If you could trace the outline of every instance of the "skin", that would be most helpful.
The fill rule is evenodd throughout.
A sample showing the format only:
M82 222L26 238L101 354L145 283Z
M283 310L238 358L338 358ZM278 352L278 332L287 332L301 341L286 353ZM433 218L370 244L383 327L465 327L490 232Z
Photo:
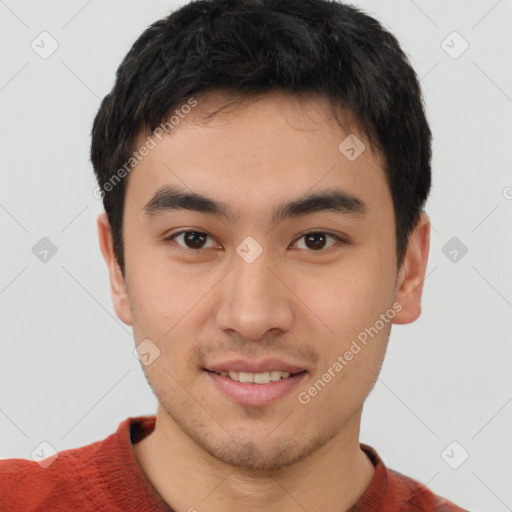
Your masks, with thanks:
M347 510L364 494L374 474L373 466L358 444L362 407L377 378L385 353L392 323L403 324L415 321L421 313L421 297L429 249L430 223L425 213L412 233L403 266L397 268L393 204L380 156L345 112L343 129L334 121L328 101L320 96L297 97L279 92L260 94L203 122L204 113L223 94L222 90L197 97L199 105L132 170L128 180L123 227L126 271L124 279L114 257L112 233L105 213L97 217L100 246L109 271L112 297L118 318L133 328L136 344L149 337L162 353L143 370L159 402L155 432L133 446L134 455L156 490L177 511L197 510L210 512L239 510L241 502L246 511L313 511ZM309 371L300 388L268 405L250 408L235 403L212 384L203 367L237 357L252 360L274 357L296 363ZM368 210L364 217L320 211L274 224L270 216L273 206L330 187L341 188L366 201ZM231 223L203 213L175 210L149 219L142 210L158 188L170 183L229 204L238 216ZM298 392L308 390L349 347L358 334L373 324L397 302L402 309L306 406L297 400ZM166 245L163 238L184 229L199 231L210 235L198 253L187 254L183 236ZM366 144L366 150L352 163L337 148L351 132ZM250 265L236 253L237 246L248 236L253 236L264 250ZM319 251L307 245L303 235L314 230L337 235L348 241L344 245L329 237Z

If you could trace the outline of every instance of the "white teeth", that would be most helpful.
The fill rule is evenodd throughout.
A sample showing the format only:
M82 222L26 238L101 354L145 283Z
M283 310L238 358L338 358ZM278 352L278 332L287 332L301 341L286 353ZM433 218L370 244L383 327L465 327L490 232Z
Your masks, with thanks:
M238 380L243 383L253 383L255 374L247 372L239 372L239 378Z
M255 373L254 376L254 383L259 384L266 384L270 382L271 381L271 377L269 372L266 372L262 373Z
M270 373L270 380L273 381L277 381L281 379L282 378L288 378L290 375L290 373L288 372L272 371Z
M255 373L247 372L226 372L222 371L224 372L219 372L221 376L229 377L231 379L240 382L245 383L266 384L270 382L274 382L286 378L290 377L291 373L289 372L274 371L266 372Z

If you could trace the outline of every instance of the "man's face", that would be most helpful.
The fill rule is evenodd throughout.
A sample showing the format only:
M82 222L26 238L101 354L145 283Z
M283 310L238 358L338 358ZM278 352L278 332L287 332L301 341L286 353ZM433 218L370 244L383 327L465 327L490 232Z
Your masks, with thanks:
M372 155L368 141L354 129L343 131L333 118L327 100L311 96L307 101L273 92L210 119L206 125L196 121L205 99L198 98L196 109L146 155L129 176L124 211L124 234L127 296L115 305L119 316L133 327L136 345L148 339L161 353L143 371L168 417L199 446L221 461L245 468L274 468L301 460L348 428L358 433L362 405L375 382L384 356L392 321L382 319L394 306L397 281L394 208L380 157ZM167 186L227 204L233 215L230 219L187 209L145 208L157 192ZM359 199L359 210L353 201L341 209L308 208L277 220L272 216L278 207L309 195L339 191ZM252 369L262 383L267 380L266 370L300 372L295 376L266 384L240 383L217 373ZM354 161L350 150L341 152L338 146L353 132L367 147ZM164 239L183 231L169 242Z

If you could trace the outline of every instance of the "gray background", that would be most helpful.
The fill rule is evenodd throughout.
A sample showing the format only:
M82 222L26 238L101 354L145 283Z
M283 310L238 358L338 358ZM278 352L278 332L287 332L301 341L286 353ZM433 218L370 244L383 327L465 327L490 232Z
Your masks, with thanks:
M433 191L426 208L432 220L431 252L425 285L422 316L414 324L394 327L383 371L366 404L360 440L375 447L387 465L428 485L432 490L473 511L498 512L512 510L512 396L510 319L512 311L512 172L512 74L510 64L512 44L512 4L510 0L455 1L354 1L383 22L398 38L421 79L433 136ZM0 365L0 458L27 457L45 440L58 450L81 446L109 436L126 417L156 412L156 401L133 354L132 330L117 319L111 303L107 271L98 246L96 219L103 206L92 194L96 185L88 157L91 124L102 97L110 90L118 64L144 28L180 4L169 1L84 0L36 2L0 1L1 39L0 104L1 108L0 269L1 360ZM43 262L31 250L45 236L56 246L58 252ZM45 59L31 47L32 41L40 53L51 49L52 40L42 33L46 30L60 46ZM456 469L449 467L461 462L465 449L470 457ZM461 243L469 249L462 257Z

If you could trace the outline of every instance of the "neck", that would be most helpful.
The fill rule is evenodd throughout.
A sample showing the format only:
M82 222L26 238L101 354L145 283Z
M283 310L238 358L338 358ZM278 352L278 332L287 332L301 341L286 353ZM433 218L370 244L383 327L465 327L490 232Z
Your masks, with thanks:
M238 511L242 502L246 512L274 511L291 512L307 510L311 512L330 510L347 511L359 500L369 485L374 473L374 466L358 445L361 410L345 424L341 432L303 460L290 466L270 471L250 471L231 466L214 458L191 440L172 420L163 409L159 407L154 431L144 439L133 446L134 454L149 480L164 500L175 510L209 512L225 512Z

